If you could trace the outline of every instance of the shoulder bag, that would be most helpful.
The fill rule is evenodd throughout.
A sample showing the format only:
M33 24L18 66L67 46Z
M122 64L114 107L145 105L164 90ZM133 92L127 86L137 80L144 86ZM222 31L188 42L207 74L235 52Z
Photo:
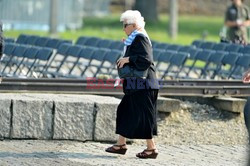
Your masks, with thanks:
M145 70L138 70L134 67L128 66L130 65L125 65L124 67L120 68L118 68L118 74L120 78L123 78L132 77L146 79L147 77L149 68Z

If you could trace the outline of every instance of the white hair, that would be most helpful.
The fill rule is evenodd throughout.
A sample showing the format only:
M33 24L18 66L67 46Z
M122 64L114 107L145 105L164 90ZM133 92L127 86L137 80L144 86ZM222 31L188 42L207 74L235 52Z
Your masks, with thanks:
M129 10L125 11L125 12L121 14L120 21L122 22L126 22L128 24L135 24L140 28L144 28L145 24L144 17L142 17L140 12L137 10Z

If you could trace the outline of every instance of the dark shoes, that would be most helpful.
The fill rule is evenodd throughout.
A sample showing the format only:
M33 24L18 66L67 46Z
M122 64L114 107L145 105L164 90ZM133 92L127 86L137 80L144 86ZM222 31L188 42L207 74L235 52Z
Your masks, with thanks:
M125 146L127 145L125 144L121 145L114 145L104 150L107 152L111 153L120 154L124 155L126 153L127 149ZM139 153L136 154L136 157L144 159L150 158L152 159L156 159L158 154L156 151L156 149L149 150L145 149L143 152Z
M139 153L136 154L136 157L144 159L151 158L152 159L156 159L158 154L156 151L156 149L149 150L145 149L143 152Z
M128 149L123 147L127 145L125 144L121 145L114 145L110 147L105 150L106 152L120 154L124 155L126 152L127 150Z

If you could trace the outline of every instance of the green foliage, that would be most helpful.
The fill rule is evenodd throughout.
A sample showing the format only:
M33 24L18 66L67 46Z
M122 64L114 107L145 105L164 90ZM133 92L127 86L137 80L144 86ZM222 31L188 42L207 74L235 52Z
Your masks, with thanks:
M146 29L151 39L156 41L169 43L186 44L190 44L193 40L197 39L201 39L202 34L205 33L207 34L206 40L215 41L219 41L219 31L223 24L223 17L199 16L179 16L179 33L178 37L174 40L170 39L167 33L168 21L168 17L162 15L158 22L146 22ZM119 15L109 15L111 16L97 18L95 17L90 17L84 18L84 23L83 28L75 31L67 31L62 33L58 33L57 37L67 39L76 40L80 36L96 36L102 38L107 38L117 40L121 40L122 38L126 38L122 28L122 24L119 20ZM6 37L12 37L16 38L20 33L40 35L43 36L48 36L49 34L45 32L29 31L5 31L4 33Z

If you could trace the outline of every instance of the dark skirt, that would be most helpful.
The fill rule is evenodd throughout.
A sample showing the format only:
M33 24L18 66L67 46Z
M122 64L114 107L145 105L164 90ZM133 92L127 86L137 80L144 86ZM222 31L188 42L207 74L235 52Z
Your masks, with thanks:
M145 89L143 90L139 90L133 93L128 95L126 93L125 95L122 99L117 109L116 128L116 134L118 134L124 137L132 139L152 139L153 135L157 135L157 120L156 122L157 114L156 104L157 102L158 90L149 89Z

